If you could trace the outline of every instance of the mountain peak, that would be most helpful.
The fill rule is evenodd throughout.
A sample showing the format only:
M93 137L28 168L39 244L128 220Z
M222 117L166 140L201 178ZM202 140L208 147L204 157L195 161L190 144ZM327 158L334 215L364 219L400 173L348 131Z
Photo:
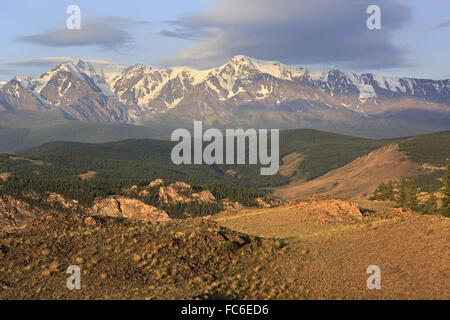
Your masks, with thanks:
M133 65L126 69L126 71L138 70L141 71L149 71L153 70L153 68L143 63L137 63Z
M93 65L86 61L80 59L71 63L75 65L79 70L84 72L88 74L95 74L96 72L95 67L94 69ZM76 61L76 65L75 63Z
M251 69L284 80L291 80L294 78L303 76L307 71L305 68L301 68L297 67L289 66L277 61L269 61L256 59L245 55L236 55L226 64L222 68L230 67L236 70L243 69L247 70Z
M252 58L248 56L244 55L236 55L229 61L232 62L247 63L252 63L255 59Z

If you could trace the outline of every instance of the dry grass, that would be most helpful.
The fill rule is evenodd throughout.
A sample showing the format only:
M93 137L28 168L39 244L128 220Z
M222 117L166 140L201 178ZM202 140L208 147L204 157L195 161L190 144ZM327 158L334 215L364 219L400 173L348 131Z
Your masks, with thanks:
M444 218L416 216L404 220L395 219L390 223L382 223L370 224L363 228L352 228L338 234L331 234L323 233L321 238L317 238L312 241L301 241L291 244L291 250L279 264L283 269L282 273L288 274L309 289L308 298L321 299L450 299L449 242L450 221ZM366 285L367 274L366 270L369 265L378 265L381 269L381 290L367 290ZM306 262L298 254L298 250L307 250L312 258ZM302 265L301 269L296 269L296 265Z
M49 164L41 160L35 160L23 157L17 156L10 156L9 159L12 160L16 161L17 160L22 160L27 161L36 165L41 166L47 165Z
M393 144L374 151L367 155L359 158L344 166L329 172L323 176L307 182L292 181L289 185L278 188L274 194L285 200L291 200L314 195L325 194L335 197L346 198L351 198L366 197L372 194L380 182L399 179L400 177L413 175L418 172L419 166L411 161L407 160L405 155L398 150L398 145Z
M77 215L47 214L19 231L0 233L0 299L289 299L450 299L449 268L450 219L412 214L404 217L387 218L397 211L388 202L362 201L356 202L365 214L363 220L346 219L317 224L315 216L304 211L310 207L293 204L279 208L247 210L235 213L225 213L213 218L179 220L157 224L113 218L85 217ZM70 291L66 287L66 268L72 264L80 265L82 272L82 289ZM366 289L367 267L373 264L380 266L382 274L381 290Z
M313 220L307 218L292 207L256 210L245 215L219 218L218 222L225 227L258 236L284 239L286 246L284 254L279 256L266 276L286 285L282 299L304 298L309 299L450 299L450 284L448 280L450 273L450 218L434 217L411 214L406 217L386 218L398 213L392 203L361 200L355 202L365 214L364 220L358 223L345 221L315 225ZM382 289L373 291L366 288L366 270L369 265L379 265L382 271Z
M303 155L300 153L294 152L285 156L281 159L281 164L279 168L279 173L287 177L291 177L295 174L298 167L300 163L303 159Z
M192 219L161 224L153 224L122 219L90 217L54 214L45 216L22 229L11 233L0 233L0 299L190 299L195 297L224 298L265 298L265 292L276 285L260 278L253 281L254 269L262 259L269 261L275 257L280 249L273 240L260 240L225 229L206 219ZM74 263L82 269L82 289L72 291L66 288L66 268ZM248 289L256 284L257 288ZM276 289L277 295L282 293Z
M96 174L96 172L94 171L89 171L86 173L78 175L82 180L87 180L93 178Z

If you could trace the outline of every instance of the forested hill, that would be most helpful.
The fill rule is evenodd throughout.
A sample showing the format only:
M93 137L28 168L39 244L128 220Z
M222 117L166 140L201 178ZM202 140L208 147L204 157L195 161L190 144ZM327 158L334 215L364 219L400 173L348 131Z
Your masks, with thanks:
M269 191L273 188L287 184L293 179L310 180L349 163L355 159L392 142L390 141L365 139L306 129L280 131L280 172L272 176L260 175L260 165L174 165L171 160L171 151L174 143L169 141L142 139L97 144L69 142L54 142L45 144L15 155L7 154L0 154L0 181L2 193L21 191L54 192L88 202L96 198L120 193L124 189L134 185L143 186L160 177L166 181L182 181L194 186L210 185L215 183L258 191ZM450 158L450 137L448 133L426 135L395 141L410 159L418 163L427 163L441 165ZM292 155L296 155L297 162L288 162ZM286 167L290 167L291 173L286 174Z
M257 189L275 186L287 183L289 179L279 174L272 176L260 176L258 165L185 165L177 166L173 165L169 155L175 143L160 140L140 139L98 144L94 144L67 142L58 142L48 143L21 153L23 157L40 160L66 170L68 174L80 174L95 170L97 178L114 179L146 179L161 178L185 181L192 184L199 184L210 183L218 180L227 184L238 185L247 188ZM297 169L298 173L309 179L314 178L348 163L356 158L387 144L383 141L359 138L306 129L284 131L280 132L280 158L295 152L303 154L303 160Z
M76 178L80 175L90 172L95 172L94 179L125 180L129 183L160 178L187 182L194 185L211 183L219 181L226 184L252 189L261 189L286 184L290 179L280 174L269 176L260 176L258 165L186 165L174 166L169 155L175 143L169 141L145 139L134 139L107 143L52 142L28 150L14 156L5 154L1 156L0 173L9 172L19 176L30 176L37 175L41 178ZM301 161L295 164L295 175L306 180L310 180L349 163L353 160L393 141L375 140L348 136L306 129L280 131L280 149L281 167L286 164L285 157L294 153L301 156ZM450 131L437 134L422 135L395 141L411 160L420 163L427 163L443 165L450 154ZM30 162L21 158L40 161Z
M399 141L400 150L405 152L409 159L417 163L422 164L426 163L438 166L445 166L450 159L450 131L447 131L439 133L426 135L420 135Z

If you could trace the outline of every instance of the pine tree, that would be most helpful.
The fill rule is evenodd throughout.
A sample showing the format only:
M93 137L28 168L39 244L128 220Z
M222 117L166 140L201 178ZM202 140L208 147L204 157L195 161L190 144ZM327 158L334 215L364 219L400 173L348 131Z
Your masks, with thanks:
M380 183L375 191L373 196L369 199L374 200L394 200L395 196L394 192L393 187L392 181L390 181L386 184L383 182Z
M397 201L399 205L406 209L407 199L407 183L406 179L402 177L400 182L398 196Z
M383 199L386 186L384 182L381 182L378 186L376 190L375 189L374 194L370 199L373 200L385 200Z
M445 179L444 193L442 209L442 214L447 217L450 217L450 162L447 166L446 174Z
M431 214L433 215L437 213L438 212L437 203L437 199L431 189L431 187L429 193L430 196L425 202L422 207L422 213L427 214Z
M386 186L386 190L385 195L386 200L394 200L395 198L395 194L393 188L393 184L391 180L390 180Z
M417 190L417 186L415 181L416 180L412 179L408 182L407 187L407 191L406 206L411 209L413 210L417 210L418 208Z
M404 209L408 208L413 210L417 210L419 206L418 207L417 191L417 187L416 183L414 179L409 180L409 181L405 178L401 178L397 200L398 204L402 206Z

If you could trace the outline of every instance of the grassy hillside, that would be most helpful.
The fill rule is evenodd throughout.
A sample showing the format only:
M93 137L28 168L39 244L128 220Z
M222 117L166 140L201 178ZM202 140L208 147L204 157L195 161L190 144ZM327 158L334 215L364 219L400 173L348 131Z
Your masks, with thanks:
M227 294L223 287L229 285L230 279L244 270L252 270L258 263L259 256L267 257L273 252L279 252L271 240L261 240L218 227L211 222L194 220L174 221L169 224L155 225L144 222L106 218L92 218L85 220L79 215L61 215L53 214L40 219L30 228L16 233L21 239L11 242L7 233L0 233L0 299L52 299L82 299L91 298L134 299L138 298L161 299L190 299L204 295L209 287L208 296L218 298L232 298L237 292ZM82 290L68 290L65 286L67 265L76 264L83 270ZM264 287L252 293L263 296L264 291L275 285L274 283L264 283ZM31 274L37 275L24 288L23 285ZM85 221L91 221L89 227Z
M55 214L46 214L24 228L11 232L0 232L0 299L277 299L449 299L448 240L449 218L413 215L398 216L398 211L387 203L367 201L358 204L365 216L361 219L349 219L337 220L333 210L338 210L338 217L347 217L348 212L338 208L336 202L324 202L318 208L313 201L280 208L254 209L203 219L174 220L159 224L124 219ZM367 267L375 263L382 269L382 290L367 290ZM81 290L68 290L65 284L68 278L67 267L76 264L82 271ZM319 224L317 210L328 219Z
M321 194L326 194L333 197L344 198L363 198L372 195L379 183L383 181L398 181L404 176L409 176L416 175L419 171L419 166L415 163L409 160L404 159L403 153L399 152L397 145L393 144L373 151L369 154L359 158L346 165L331 171L315 179L305 182L301 182L294 181L288 185L278 188L275 192L276 195L286 200L291 200Z
M280 158L295 152L303 155L303 159L297 168L296 177L305 180L311 180L328 172L349 163L353 160L387 144L386 141L347 136L314 130L303 129L299 130L290 130L282 132L280 136Z
M437 133L439 134L422 135L389 141L391 145L386 148L379 149L369 155L362 157L347 164L336 168L319 177L312 175L313 181L305 181L308 174L320 173L320 168L330 168L333 164L337 164L343 153L338 150L342 145L329 145L315 139L321 135L304 136L306 141L302 142L302 146L308 146L309 142L314 148L310 151L297 157L307 157L310 161L300 161L297 171L301 173L293 178L289 185L277 188L275 194L285 199L293 199L305 196L321 194L326 194L336 197L363 197L373 193L380 182L399 181L401 177L415 178L418 190L425 192L439 190L442 186L442 181L446 165L450 159L450 132ZM359 152L369 152L371 147L387 141L367 141L362 147L358 138L355 142L349 136L344 155L351 159L355 157ZM291 144L296 145L300 140L290 136L285 146ZM293 162L292 158L288 156L282 159ZM314 147L322 145L322 149ZM288 163L285 171L290 168ZM327 136L324 132L322 136Z

